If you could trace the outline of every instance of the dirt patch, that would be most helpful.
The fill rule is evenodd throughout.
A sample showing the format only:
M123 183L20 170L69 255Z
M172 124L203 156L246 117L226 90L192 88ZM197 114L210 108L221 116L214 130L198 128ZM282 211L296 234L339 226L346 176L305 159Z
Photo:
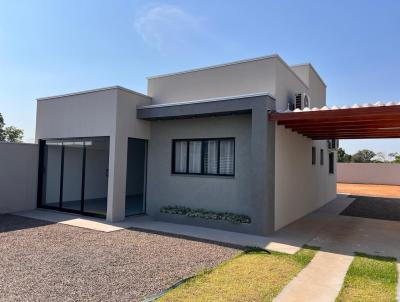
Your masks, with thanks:
M360 196L386 197L391 198L400 198L400 186L390 185L386 185L364 184L355 184L341 183L337 183L337 193L345 193Z

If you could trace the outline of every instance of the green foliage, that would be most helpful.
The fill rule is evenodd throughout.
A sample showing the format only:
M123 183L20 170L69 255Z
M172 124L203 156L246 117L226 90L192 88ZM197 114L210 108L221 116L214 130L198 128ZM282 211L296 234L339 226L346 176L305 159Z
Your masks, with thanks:
M344 149L343 148L339 148L337 152L337 154L338 162L342 162L347 163L351 162L352 156L346 153Z
M372 162L372 157L373 159L376 155L377 154L372 151L367 149L362 149L364 150L360 150L352 156L352 161L356 163L368 163Z
M396 301L396 287L398 279L398 275L396 267L396 259L377 256L372 256L361 253L357 253L347 272L343 286L336 300L337 302L346 301L369 301L373 302L378 301Z
M21 142L23 137L23 130L15 127L13 126L4 127L5 125L4 119L1 113L0 114L0 141L13 142Z
M393 163L400 163L400 154L397 152L393 152L395 153L389 153L389 157L395 158L394 159L392 162Z
M188 207L180 206L164 206L166 207L161 207L160 212L162 213L183 215L189 217L195 217L214 220L222 220L230 222L236 224L246 223L251 223L251 218L246 215L235 214L227 212L216 212L204 209L199 208L197 209L193 209Z

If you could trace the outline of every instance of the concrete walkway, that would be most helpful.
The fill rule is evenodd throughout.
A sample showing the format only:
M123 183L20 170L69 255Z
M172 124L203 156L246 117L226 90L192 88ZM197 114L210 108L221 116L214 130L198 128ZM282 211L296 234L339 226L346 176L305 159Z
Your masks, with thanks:
M291 254L295 253L313 236L305 232L301 233L288 230L276 234L272 237L267 237L226 231L202 227L185 225L158 221L152 219L147 216L134 216L126 218L124 221L112 223L108 222L103 219L89 217L62 212L44 209L34 209L36 210L15 213L13 214L25 217L62 224L89 229L102 232L112 232L130 228L182 236L240 246L255 246L268 249L274 251ZM309 225L304 225L306 230ZM301 227L296 229L301 231Z
M255 246L289 254L294 254L306 244L312 246L320 247L324 251L341 254L351 255L355 252L362 252L373 255L387 256L400 258L400 240L398 240L400 232L400 222L345 216L338 215L355 199L339 195L337 199L308 215L280 230L273 235L268 237L219 230L208 228L156 221L146 216L132 216L121 222L111 223L99 218L93 218L50 210L38 209L31 211L15 213L14 214L32 218L105 232L111 232L129 228L134 228L146 231L158 232L183 236L241 246Z
M314 302L334 302L343 284L344 278L354 256L352 256L320 251L315 256L308 266L299 273L283 290L274 301L279 302L296 302L301 301Z

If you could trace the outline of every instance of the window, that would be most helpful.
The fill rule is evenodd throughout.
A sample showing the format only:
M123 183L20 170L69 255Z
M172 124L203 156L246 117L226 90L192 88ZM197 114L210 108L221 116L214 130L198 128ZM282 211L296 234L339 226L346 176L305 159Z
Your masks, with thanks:
M316 148L314 147L312 147L312 165L315 165L316 163Z
M320 149L320 164L321 166L324 165L324 150L322 149Z
M185 139L173 140L172 146L173 150L172 159L172 173L177 174L213 175L230 176L234 176L235 148L235 140L232 138L220 138L216 139Z
M334 174L334 154L335 153L331 152L329 154L329 172L330 174Z

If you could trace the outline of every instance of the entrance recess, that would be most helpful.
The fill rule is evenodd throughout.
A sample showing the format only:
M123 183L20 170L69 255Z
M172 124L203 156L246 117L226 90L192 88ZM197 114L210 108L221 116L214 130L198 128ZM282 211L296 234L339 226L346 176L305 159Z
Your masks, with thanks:
M40 177L38 201L40 207L44 207L82 214L105 217L107 209L108 173L109 149L109 138L101 137L94 138L65 139L49 140L43 140L40 144Z
M129 138L128 141L127 167L126 190L125 213L126 216L132 215L141 214L145 212L145 203L146 169L146 165L147 141L140 139Z

